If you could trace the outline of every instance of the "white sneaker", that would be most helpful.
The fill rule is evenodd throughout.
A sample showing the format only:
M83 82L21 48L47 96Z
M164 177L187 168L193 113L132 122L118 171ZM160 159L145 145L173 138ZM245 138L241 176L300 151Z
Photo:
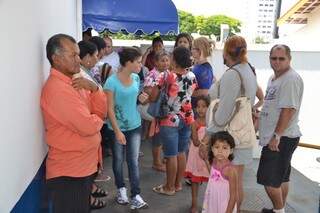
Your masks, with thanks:
M120 188L119 187L117 194L116 200L118 204L125 205L129 203L128 197L127 194L127 189L124 187Z
M137 195L131 199L131 208L132 210L135 209L147 208L148 206L148 205L142 198L139 194Z

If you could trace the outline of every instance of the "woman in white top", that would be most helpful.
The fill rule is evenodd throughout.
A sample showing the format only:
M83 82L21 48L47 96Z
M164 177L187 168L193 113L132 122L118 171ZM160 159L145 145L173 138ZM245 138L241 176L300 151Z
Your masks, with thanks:
M220 100L219 105L215 114L215 119L218 124L225 124L230 117L234 109L236 100L240 95L240 88L241 82L237 72L234 70L238 70L243 80L245 91L245 95L250 99L252 107L254 105L257 88L256 76L253 69L249 64L247 58L247 45L245 39L240 36L230 36L227 40L224 47L223 54L224 64L229 68L223 75L220 80L220 87L219 96ZM248 147L242 147L240 148L236 146L234 150L234 155L235 157L233 161L238 173L238 189L239 193L238 198L238 210L240 206L243 199L243 189L242 180L244 168L252 159L252 146ZM207 129L208 133L212 134L224 129L224 127L212 126L208 126ZM215 88L213 90L209 90L209 94L212 100L218 97L218 84L215 84Z

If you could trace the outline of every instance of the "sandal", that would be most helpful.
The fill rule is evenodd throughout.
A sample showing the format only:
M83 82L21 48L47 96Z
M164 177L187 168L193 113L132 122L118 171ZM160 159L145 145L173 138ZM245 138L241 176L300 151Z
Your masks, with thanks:
M182 186L178 187L175 189L175 192L183 191L181 190L183 189Z
M168 195L168 196L172 196L174 195L176 191L175 190L171 191L166 191L164 190L164 186L162 185L160 185L155 187L154 186L153 191L159 194Z
M159 166L157 166L153 165L152 168L153 169L160 172L166 172L166 168L165 165Z
M92 196L96 198L103 197L105 197L109 194L101 188L100 188L97 186L96 190L92 192L91 193Z
M90 208L93 209L100 209L105 207L106 206L106 202L96 198L93 198L93 202L91 203L90 204Z

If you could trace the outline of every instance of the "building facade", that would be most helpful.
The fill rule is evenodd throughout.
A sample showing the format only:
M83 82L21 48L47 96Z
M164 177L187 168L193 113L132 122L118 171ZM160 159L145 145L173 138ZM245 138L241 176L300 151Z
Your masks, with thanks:
M256 17L256 30L255 34L256 38L260 38L264 41L268 42L269 41L274 38L273 37L275 28L277 9L277 0L259 0L257 1L256 10L257 14Z

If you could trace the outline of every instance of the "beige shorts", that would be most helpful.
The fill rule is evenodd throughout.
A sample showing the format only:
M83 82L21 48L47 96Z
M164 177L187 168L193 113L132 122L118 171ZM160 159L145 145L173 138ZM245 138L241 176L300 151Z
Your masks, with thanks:
M239 149L235 148L233 154L234 154L234 158L232 162L235 165L246 165L251 163L253 158L253 148L249 148Z

